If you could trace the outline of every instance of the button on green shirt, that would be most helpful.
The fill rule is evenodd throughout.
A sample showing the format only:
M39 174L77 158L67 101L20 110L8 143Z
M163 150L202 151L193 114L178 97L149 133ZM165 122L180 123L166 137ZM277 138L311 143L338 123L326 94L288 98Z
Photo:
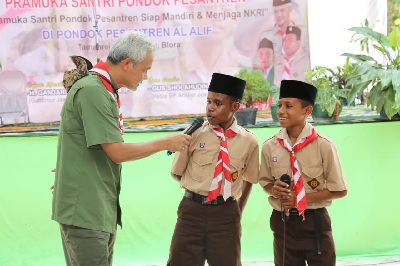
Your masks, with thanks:
M61 120L58 143L55 185L53 197L52 219L60 223L70 225L112 233L115 233L117 221L118 198L120 189L121 165L113 163L103 150L100 144L109 143L124 142L118 125L119 121L119 110L116 102L95 73L91 73L76 82L68 93L61 114ZM114 81L113 88L116 89Z

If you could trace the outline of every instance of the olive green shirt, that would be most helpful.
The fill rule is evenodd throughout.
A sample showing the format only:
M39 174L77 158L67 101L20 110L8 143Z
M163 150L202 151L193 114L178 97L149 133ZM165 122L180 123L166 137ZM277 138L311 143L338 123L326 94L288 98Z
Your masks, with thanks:
M117 222L117 210L119 206L118 198L120 189L121 165L113 163L103 150L100 144L124 142L119 127L119 110L116 102L112 96L107 90L95 73L91 73L76 82L68 93L61 114L61 120L58 143L55 185L53 197L52 218L59 223L112 233L115 233ZM113 88L117 89L112 80Z

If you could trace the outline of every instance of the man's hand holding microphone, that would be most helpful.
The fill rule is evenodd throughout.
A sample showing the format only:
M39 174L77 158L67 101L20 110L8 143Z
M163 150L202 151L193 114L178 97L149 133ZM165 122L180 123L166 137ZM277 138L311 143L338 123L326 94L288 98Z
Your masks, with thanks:
M192 135L194 131L201 127L204 122L204 119L201 117L196 117L192 123L180 134L188 140L188 141L184 146L183 148L175 149L168 149L167 154L169 156L173 153L177 151L183 150L189 145L191 138L190 136Z

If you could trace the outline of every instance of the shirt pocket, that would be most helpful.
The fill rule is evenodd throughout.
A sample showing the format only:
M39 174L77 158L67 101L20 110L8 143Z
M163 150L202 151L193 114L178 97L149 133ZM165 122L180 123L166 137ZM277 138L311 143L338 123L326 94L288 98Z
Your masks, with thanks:
M287 167L272 167L271 172L274 179L274 180L278 180L280 179L282 175L286 174L290 176L291 178L292 172L291 174L291 169Z
M245 165L245 163L242 159L236 158L230 158L230 169L232 180L232 181L236 181L237 179L241 180Z
M236 171L240 172L243 171L245 163L242 159L234 158L230 158L230 160L231 172L235 172Z
M192 179L197 181L201 181L210 177L213 178L214 170L212 162L212 157L208 156L195 156L194 154L192 162L192 167L188 168L189 171L190 169L190 175Z
M323 168L321 167L305 167L303 166L301 170L302 171L303 181L304 185L306 189L306 193L315 190L317 187L319 191L320 190L324 187L325 187L325 181L323 175Z

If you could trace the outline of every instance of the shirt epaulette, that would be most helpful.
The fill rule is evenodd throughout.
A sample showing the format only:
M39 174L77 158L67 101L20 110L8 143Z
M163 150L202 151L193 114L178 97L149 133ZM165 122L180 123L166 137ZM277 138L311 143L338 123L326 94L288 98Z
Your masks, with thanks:
M328 142L333 144L333 141L329 138L325 136L320 134L321 133L317 133L319 137L327 141L328 141Z
M270 140L276 137L275 135L272 136L266 139L263 143L264 144Z
M250 134L253 138L253 140L251 141L256 142L258 143L258 136L253 132L245 128L242 129L246 130L244 131Z
M244 129L244 130L250 133L255 136L257 135L255 133L251 131L246 128L241 127Z

